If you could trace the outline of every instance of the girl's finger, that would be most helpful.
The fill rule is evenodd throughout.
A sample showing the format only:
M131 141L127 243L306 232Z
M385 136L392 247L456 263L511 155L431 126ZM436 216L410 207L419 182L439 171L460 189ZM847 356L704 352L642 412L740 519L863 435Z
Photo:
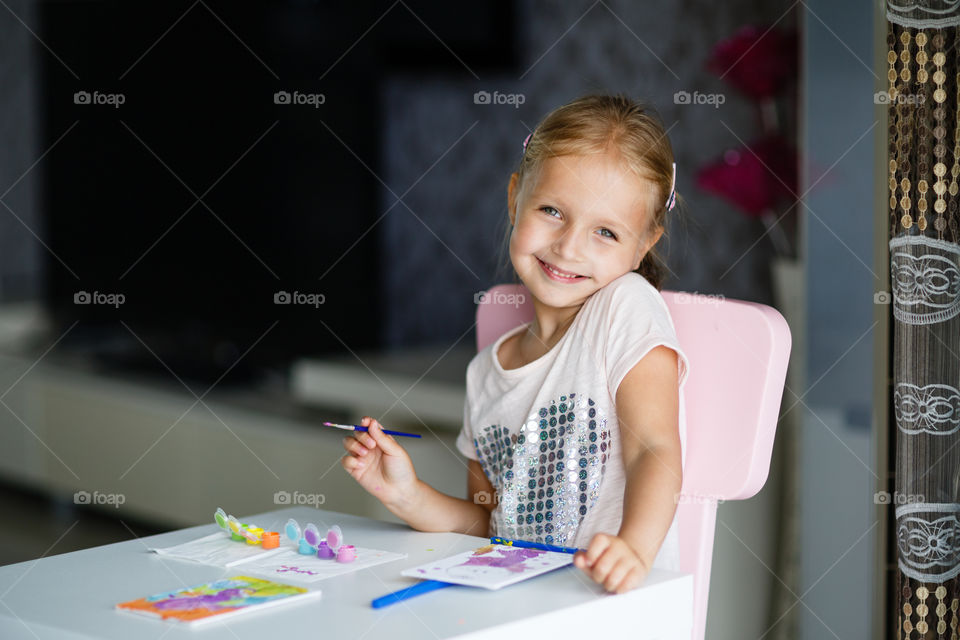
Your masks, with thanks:
M587 566L593 566L597 561L610 546L610 538L606 535L601 533L593 536L586 550L585 559Z
M601 556L594 561L591 568L591 575L594 580L599 583L605 582L613 570L619 563L619 555L613 547L609 547L604 550Z
M368 448L372 449L376 447L376 441L368 432L358 431L352 431L351 436ZM360 426L370 427L371 425L376 424L379 426L378 422L368 416L365 416L360 422Z
M642 577L643 570L642 566L634 566L625 576L617 587L617 593L624 593L634 589L640 584Z
M367 449L360 444L356 439L349 437L345 437L343 443L345 448L351 455L358 456L365 455L368 453Z
M395 440L393 436L383 433L382 426L374 419L367 434L381 447L383 452L389 455L397 455L405 451Z
M355 458L351 456L345 456L341 458L341 465L347 472L352 472L359 468L359 461Z
M606 590L612 592L617 591L619 586L631 568L624 565L627 563L621 562L610 570L604 581L603 585Z

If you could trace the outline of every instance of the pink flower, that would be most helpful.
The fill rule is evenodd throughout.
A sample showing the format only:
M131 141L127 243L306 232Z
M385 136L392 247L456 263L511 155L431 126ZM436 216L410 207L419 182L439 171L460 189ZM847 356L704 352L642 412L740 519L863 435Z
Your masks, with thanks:
M734 87L756 101L776 95L784 85L798 75L797 33L748 25L743 27L732 37L717 44L707 62L707 69L715 73Z
M760 217L764 212L775 208L782 199L795 200L797 188L797 153L785 139L776 135L763 138L745 147L727 151L721 159L703 168L698 172L696 180L697 186L730 202L751 217Z

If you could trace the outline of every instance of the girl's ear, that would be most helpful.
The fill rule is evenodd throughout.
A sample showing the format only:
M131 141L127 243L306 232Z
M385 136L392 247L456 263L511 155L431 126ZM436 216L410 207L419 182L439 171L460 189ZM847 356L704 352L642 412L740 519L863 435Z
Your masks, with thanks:
M516 209L517 203L516 199L517 195L518 173L515 172L511 175L508 187L508 214L511 225L515 225L516 219Z
M633 266L632 271L636 271L639 267L643 259L646 255L657 243L663 234L665 229L661 227L654 233L650 233L643 244L641 246L637 257Z

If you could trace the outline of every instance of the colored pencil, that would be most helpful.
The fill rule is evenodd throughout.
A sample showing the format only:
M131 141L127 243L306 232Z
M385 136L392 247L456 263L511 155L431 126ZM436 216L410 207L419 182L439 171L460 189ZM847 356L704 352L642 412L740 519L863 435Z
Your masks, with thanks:
M368 432L369 428L364 426L356 425L352 425L338 424L330 422L324 422L323 425L346 430ZM398 431L383 429L384 434L416 438L421 438L422 436L418 434L407 433Z
M373 608L379 608L425 593L451 586L455 586L454 584L435 580L424 580L414 585L374 599L371 603Z

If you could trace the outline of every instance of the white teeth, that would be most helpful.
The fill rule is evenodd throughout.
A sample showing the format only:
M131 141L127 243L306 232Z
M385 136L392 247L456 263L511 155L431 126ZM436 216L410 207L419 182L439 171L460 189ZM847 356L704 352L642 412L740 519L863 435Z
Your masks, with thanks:
M575 275L566 275L559 272L546 263L544 264L550 272L556 274L557 276L569 279L574 279L580 276Z

